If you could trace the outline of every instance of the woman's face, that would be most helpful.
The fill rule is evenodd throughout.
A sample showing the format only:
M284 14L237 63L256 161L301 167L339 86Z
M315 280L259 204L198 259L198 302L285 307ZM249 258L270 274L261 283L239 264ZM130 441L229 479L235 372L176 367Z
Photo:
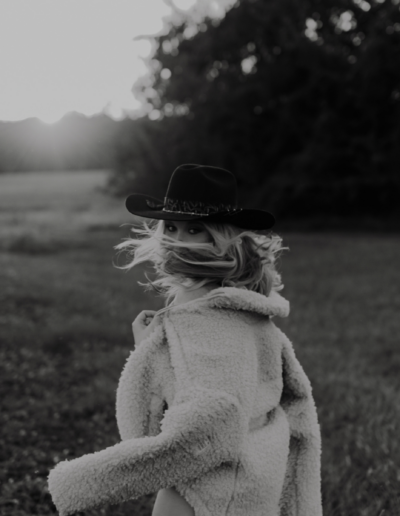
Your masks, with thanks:
M165 234L174 239L181 242L194 243L207 243L212 241L211 235L206 229L201 222L195 221L165 221Z

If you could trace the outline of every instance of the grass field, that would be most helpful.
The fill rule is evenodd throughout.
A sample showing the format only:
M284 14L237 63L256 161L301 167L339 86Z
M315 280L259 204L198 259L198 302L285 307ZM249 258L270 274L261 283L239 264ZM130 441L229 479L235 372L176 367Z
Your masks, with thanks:
M125 273L112 266L117 257L112 247L129 234L129 228L120 224L132 221L120 201L109 198L99 190L105 179L104 172L0 175L0 339L1 430L0 441L0 514L18 516L54 514L55 510L46 486L48 472L58 461L102 449L119 441L115 418L115 392L120 372L132 346L130 322L142 308L160 308L161 301L141 291L137 284L141 271ZM297 354L313 385L323 436L322 482L325 516L396 516L400 513L400 449L399 445L400 331L400 240L398 235L283 233L284 243L291 248L282 258L281 267L285 285L283 295L291 301L291 317L276 322L293 341ZM150 516L155 494L138 500L86 514Z

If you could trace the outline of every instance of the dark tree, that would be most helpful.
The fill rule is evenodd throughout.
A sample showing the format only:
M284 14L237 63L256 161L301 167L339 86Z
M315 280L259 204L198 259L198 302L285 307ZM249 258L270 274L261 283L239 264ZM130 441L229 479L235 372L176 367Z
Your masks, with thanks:
M269 208L282 217L323 215L343 217L384 216L395 214L400 188L398 166L400 155L400 21L399 0L368 1L364 0L241 0L219 21L206 19L194 29L190 21L171 27L167 34L158 37L152 64L151 86L143 87L142 94L161 114L159 121L138 120L131 126L131 145L142 148L140 159L136 150L129 154L130 167L119 167L121 176L134 178L121 183L128 189L140 184L149 189L157 176L157 185L164 185L173 168L182 162L199 162L224 166L236 174L241 190L242 202ZM147 143L142 142L145 127Z

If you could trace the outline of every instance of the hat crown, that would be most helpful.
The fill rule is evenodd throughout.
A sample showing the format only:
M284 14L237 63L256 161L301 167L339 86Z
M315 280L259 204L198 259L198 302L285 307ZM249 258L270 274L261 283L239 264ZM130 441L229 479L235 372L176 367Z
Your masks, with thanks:
M237 186L235 176L227 170L218 167L190 164L186 164L180 166L175 169L171 177L166 194L166 201L192 201L199 202L206 205L216 205L237 206Z

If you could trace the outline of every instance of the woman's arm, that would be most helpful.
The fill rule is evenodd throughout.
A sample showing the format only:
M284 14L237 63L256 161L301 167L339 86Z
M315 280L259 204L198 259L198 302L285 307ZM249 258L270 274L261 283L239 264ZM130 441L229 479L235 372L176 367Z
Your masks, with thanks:
M99 452L86 455L77 459L61 462L49 473L49 489L56 506L62 516L108 504L119 503L199 477L226 461L235 461L246 429L246 425L239 402L236 398L226 393L197 388L185 393L185 398L178 404L167 410L161 426L161 433L154 437L147 437L127 440Z
M238 459L242 442L248 428L248 399L257 375L253 373L257 363L249 345L244 346L248 336L246 327L242 325L235 314L224 310L222 315L215 317L215 312L199 313L174 313L164 318L164 328L177 381L177 389L173 403L165 413L161 423L161 432L157 436L141 437L128 439L105 450L58 464L49 476L49 488L54 501L62 516L109 503L118 503L198 478L225 462L232 462ZM155 331L143 350L152 347L152 339L162 337ZM138 389L146 389L148 378L145 373ZM149 372L145 364L144 373Z

